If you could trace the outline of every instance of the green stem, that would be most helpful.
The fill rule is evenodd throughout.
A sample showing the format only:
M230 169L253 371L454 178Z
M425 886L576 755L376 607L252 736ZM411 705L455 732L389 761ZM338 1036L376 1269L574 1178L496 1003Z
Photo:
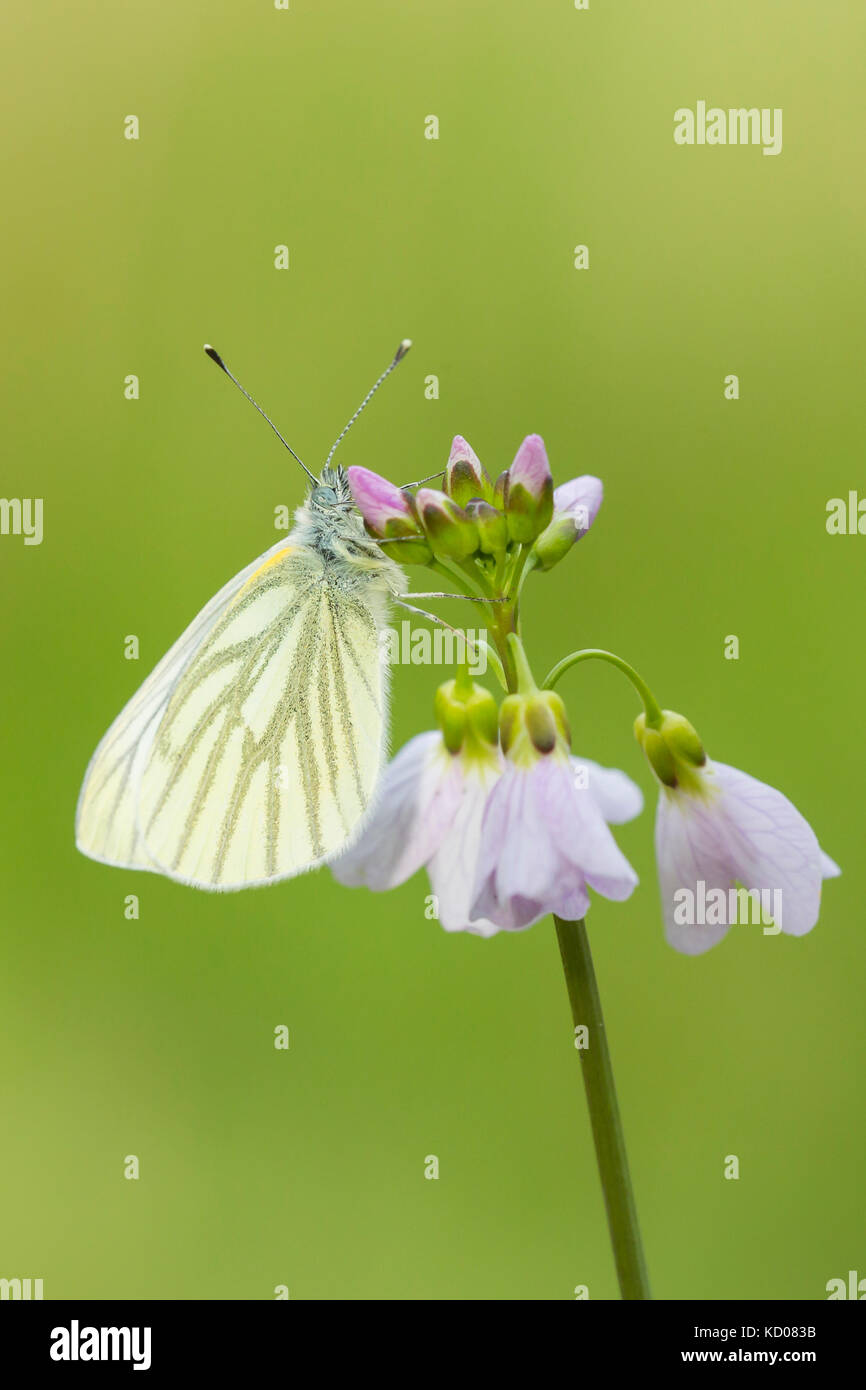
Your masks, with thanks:
M514 693L517 689L517 674L511 649L508 642L508 634L516 631L516 610L508 604L490 604L491 613L488 625L503 666L507 690Z
M564 921L554 915L557 936L575 1027L586 1025L589 1045L579 1049L583 1078L620 1290L622 1300L650 1300L651 1296L641 1241L601 1004L584 921Z
M537 693L537 687L521 641L515 631L507 634L506 640L512 656L516 678L517 691L521 694L526 695Z
M607 661L625 674L641 697L645 708L647 725L652 728L658 728L662 721L662 710L649 688L632 666L617 655L602 649L585 649L572 653L565 657L552 668L543 682L543 688L552 688L566 671L581 661L595 659Z

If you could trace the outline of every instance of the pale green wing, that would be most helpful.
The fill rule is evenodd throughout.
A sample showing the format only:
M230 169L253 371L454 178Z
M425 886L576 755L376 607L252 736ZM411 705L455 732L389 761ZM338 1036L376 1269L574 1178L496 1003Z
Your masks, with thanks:
M146 851L137 827L136 804L137 787L157 728L183 671L245 584L266 562L287 549L291 542L285 537L227 583L190 624L123 709L100 742L88 766L80 792L76 814L76 844L81 851L96 860L121 867L159 871Z
M196 651L170 696L141 772L138 793L138 826L149 856L163 873L206 889L234 889L292 876L339 854L359 829L379 776L385 749L387 664L381 659L377 613L363 598L335 586L316 551L301 546L273 556L250 577Z

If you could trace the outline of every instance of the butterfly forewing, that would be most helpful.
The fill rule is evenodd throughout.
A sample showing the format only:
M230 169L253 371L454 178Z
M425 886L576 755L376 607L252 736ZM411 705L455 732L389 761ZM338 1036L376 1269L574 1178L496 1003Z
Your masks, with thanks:
M156 869L144 846L138 828L136 810L137 788L153 739L176 684L202 644L241 589L266 560L285 550L288 542L284 539L250 564L224 586L198 614L123 709L97 747L86 772L76 811L76 844L82 852L102 862L137 869Z
M383 760L387 669L380 659L377 613L366 599L337 587L334 574L311 548L286 546L259 565L230 600L176 681L143 762L137 795L138 827L146 852L160 871L205 888L231 889L291 876L338 854L356 833L370 802Z

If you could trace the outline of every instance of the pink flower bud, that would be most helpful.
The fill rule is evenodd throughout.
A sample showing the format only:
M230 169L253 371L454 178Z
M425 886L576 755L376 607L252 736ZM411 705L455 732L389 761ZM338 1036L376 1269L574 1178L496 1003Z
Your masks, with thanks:
M544 443L539 435L530 435L524 439L509 470L506 498L506 512L511 539L526 543L532 542L545 528L553 516L553 481Z
M358 466L348 468L348 479L354 501L371 533L378 537L416 534L418 530L410 500L404 491L371 470Z

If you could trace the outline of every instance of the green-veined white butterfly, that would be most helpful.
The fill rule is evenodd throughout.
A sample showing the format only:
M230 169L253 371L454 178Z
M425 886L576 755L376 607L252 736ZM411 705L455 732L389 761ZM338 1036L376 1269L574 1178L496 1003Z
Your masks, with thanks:
M76 812L76 841L80 851L106 864L161 873L206 890L231 890L290 877L334 858L357 836L369 808L387 749L388 668L380 642L390 598L399 596L404 573L366 533L342 468L329 466L335 449L362 409L411 346L406 339L334 444L318 480L265 417L313 483L291 532L233 578L196 617L121 712L99 744L85 774ZM264 415L213 349L205 350Z

